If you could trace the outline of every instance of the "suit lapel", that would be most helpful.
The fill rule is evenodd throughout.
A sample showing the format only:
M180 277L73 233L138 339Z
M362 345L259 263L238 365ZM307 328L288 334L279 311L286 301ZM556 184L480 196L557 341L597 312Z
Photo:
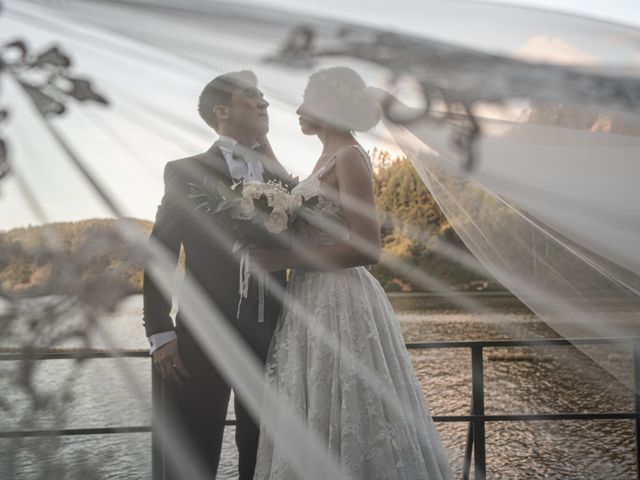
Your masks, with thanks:
M204 161L207 167L214 171L215 176L219 179L228 184L232 183L230 172L226 161L219 147L219 142L215 142L204 155Z
M204 155L204 160L207 166L215 172L216 177L228 184L232 183L231 176L228 165L221 150L217 140ZM286 183L291 181L291 177L282 166L267 155L266 156L261 149L256 151L261 154L260 159L264 169L265 177L278 179Z

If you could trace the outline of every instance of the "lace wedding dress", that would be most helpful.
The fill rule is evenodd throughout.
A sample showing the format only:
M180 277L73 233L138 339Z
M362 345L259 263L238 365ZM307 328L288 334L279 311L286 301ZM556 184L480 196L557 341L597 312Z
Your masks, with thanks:
M267 381L301 418L305 419L308 427L322 438L348 478L367 480L381 479L452 479L448 462L406 350L396 316L380 284L364 266L328 272L294 270L287 291L287 301L274 335L266 369ZM305 247L332 244L348 236L340 205L321 197L315 208L313 225L303 224L296 229L297 241ZM292 472L285 455L262 426L255 479L287 480L297 478ZM295 188L305 194L320 194L321 177L335 162L335 157Z

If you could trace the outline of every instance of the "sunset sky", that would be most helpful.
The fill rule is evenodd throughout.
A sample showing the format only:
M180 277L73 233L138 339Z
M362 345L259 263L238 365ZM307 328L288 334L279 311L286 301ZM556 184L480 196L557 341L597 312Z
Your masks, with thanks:
M120 35L100 22L117 22L120 13L124 22L131 20L126 10L115 14L112 10L96 11L91 24L77 22L63 10L52 10L21 0L7 1L0 22L0 38L3 42L19 36L28 39L31 46L41 49L56 41L74 58L74 72L92 77L98 89L113 101L109 108L91 105L73 106L65 116L54 121L62 136L116 201L126 215L152 220L162 192L162 170L166 161L204 151L216 137L196 115L195 102L204 83L223 71L245 68L255 69L271 106L271 141L279 157L288 169L302 177L310 172L321 149L318 139L301 136L294 111L301 98L308 71L290 72L260 63L260 56L276 46L260 40L260 32L247 36L238 54L237 33L194 25L195 30L163 32L166 37L194 43L194 60L174 53L169 43L155 45ZM601 39L607 29L567 17L474 2L438 1L351 1L326 0L321 3L294 0L254 0L248 3L395 30L453 43L539 61L593 65L611 64L640 68L640 49L616 48ZM0 230L52 221L67 221L111 215L66 158L18 87L6 79L2 86L0 101L13 112L11 120L3 132L10 144L15 176L0 183ZM640 26L640 7L635 0L564 0L562 11ZM381 145L393 149L382 125L373 132L359 136L366 149ZM44 216L39 216L27 202L20 181L39 200ZM158 25L151 16L135 26L150 39ZM528 5L558 8L555 1L505 1L501 4ZM363 65L360 71L368 82L380 82L380 73Z

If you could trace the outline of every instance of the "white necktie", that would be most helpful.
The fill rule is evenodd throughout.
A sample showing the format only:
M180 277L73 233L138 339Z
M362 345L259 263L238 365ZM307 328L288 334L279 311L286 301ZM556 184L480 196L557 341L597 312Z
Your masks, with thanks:
M254 155L259 154L259 153L240 144L236 144L232 151L232 156L235 161L243 163L245 168L242 169L246 171L245 179L252 181L262 181L264 169L261 163Z

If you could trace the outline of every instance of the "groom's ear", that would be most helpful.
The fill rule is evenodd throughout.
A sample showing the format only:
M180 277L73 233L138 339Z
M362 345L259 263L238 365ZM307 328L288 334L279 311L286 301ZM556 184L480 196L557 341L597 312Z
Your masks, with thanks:
M213 111L218 121L228 119L229 115L229 110L228 106L222 105L216 105L213 107Z

